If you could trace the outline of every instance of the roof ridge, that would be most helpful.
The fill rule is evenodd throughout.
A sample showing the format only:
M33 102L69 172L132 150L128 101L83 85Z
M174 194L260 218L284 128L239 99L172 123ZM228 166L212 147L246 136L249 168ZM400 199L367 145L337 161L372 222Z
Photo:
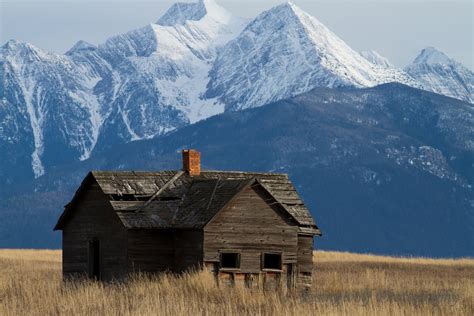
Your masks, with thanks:
M212 173L224 173L241 174L246 175L244 174L251 175L275 175L288 177L288 174L286 173L265 172L246 171L242 171L222 170L201 170L201 173L207 173L205 172Z
M168 169L166 170L157 170L153 171L147 170L92 170L91 173L95 176L99 174L134 174L139 175L142 173L156 174L169 173L175 173L181 170L174 170ZM288 177L287 173L266 172L248 171L226 170L211 170L213 169L208 170L202 169L200 173L228 173L232 174L253 175L260 175L279 176L283 176Z
M93 170L89 172L93 174L94 175L96 175L101 173L108 174L134 174L149 173L153 174L170 173L175 173L181 171L179 170L174 170L168 169L166 170L151 171L149 170Z

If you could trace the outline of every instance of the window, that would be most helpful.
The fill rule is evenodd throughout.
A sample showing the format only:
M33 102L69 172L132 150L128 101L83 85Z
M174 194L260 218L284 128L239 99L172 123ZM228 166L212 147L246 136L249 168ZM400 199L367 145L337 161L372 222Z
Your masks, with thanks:
M220 267L226 269L239 269L240 267L240 254L236 252L222 252L220 256Z
M263 262L262 265L262 269L275 270L281 270L282 268L282 255L279 253L264 253L262 257Z

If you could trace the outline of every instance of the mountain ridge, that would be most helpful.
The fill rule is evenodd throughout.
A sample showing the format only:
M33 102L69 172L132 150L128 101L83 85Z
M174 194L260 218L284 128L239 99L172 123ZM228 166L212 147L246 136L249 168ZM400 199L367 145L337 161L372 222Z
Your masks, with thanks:
M369 86L392 81L397 81L414 86L418 85L409 76L396 69L388 70L374 65L361 56L320 22L291 3L286 3L263 12L251 22L247 26L237 38L231 41L222 49L210 74L211 79L205 96L212 97L220 97L230 110L237 110L257 106L302 93L318 86L336 87L353 85L359 87ZM276 28L280 32L273 32Z
M157 22L111 38L96 46L79 40L66 54L49 53L28 43L9 41L0 48L0 95L3 105L0 109L0 146L4 149L0 156L3 162L0 168L0 184L7 185L20 175L28 179L40 177L51 168L69 161L87 160L93 152L107 146L156 137L219 113L259 106L303 93L320 86L336 87L347 86L365 87L392 81L399 81L414 86L419 84L400 69L388 69L369 62L321 23L291 3L281 5L264 12L251 21L234 17L211 0L201 0L195 3L181 3L173 5ZM426 89L449 94L442 81L435 87L425 84ZM451 82L449 86L461 97L463 92ZM453 70L448 73L454 78L457 71ZM442 76L447 72L435 70ZM424 72L418 71L422 79Z
M474 136L474 110L471 105L462 101L395 83L390 83L370 88L316 88L309 92L264 106L236 112L226 112L187 126L157 138L116 145L93 153L90 159L51 168L50 172L32 182L16 183L17 191L0 193L0 210L6 220L0 223L0 241L7 245L19 247L59 247L59 235L54 235L51 229L61 210L89 170L180 170L180 150L186 148L195 148L202 151L202 169L260 171L288 173L303 199L317 220L324 234L317 242L317 248L401 255L412 255L444 257L457 256L472 256L474 223L471 201L472 196L474 147L471 140Z

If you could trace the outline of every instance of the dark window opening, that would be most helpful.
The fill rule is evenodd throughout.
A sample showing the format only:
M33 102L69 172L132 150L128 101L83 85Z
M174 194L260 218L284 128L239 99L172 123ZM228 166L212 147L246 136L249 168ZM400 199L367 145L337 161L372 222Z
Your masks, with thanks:
M132 194L112 194L112 199L115 201L137 201L137 198Z
M139 201L147 201L152 197L150 196L135 196L136 200Z
M263 256L263 269L280 270L282 269L282 256L281 254L269 253L264 253Z
M147 201L151 199L153 195L145 195L125 194L112 194L111 197L113 201ZM163 197L156 197L155 200L160 201L172 201L181 200L181 198L179 197L169 196L165 196Z
M240 267L240 254L238 253L221 253L221 257L220 264L221 268L234 269L239 269Z
M89 241L89 261L88 259L89 267L89 277L93 279L100 280L100 244L99 240L93 240Z
M179 197L167 196L169 197L159 197L158 200L163 201L172 201L181 200L181 198Z

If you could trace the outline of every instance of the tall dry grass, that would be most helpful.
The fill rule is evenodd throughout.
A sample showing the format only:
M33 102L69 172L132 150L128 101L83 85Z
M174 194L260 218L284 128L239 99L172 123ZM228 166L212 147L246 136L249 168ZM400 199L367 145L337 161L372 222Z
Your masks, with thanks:
M331 252L315 252L314 258L315 262L313 288L310 294L305 296L286 294L277 291L267 292L242 288L217 287L212 276L201 272L176 276L170 275L150 276L136 276L127 283L105 284L80 280L65 285L61 280L61 251L0 250L0 315L156 315L381 315L474 315L474 259L446 260L384 257Z

